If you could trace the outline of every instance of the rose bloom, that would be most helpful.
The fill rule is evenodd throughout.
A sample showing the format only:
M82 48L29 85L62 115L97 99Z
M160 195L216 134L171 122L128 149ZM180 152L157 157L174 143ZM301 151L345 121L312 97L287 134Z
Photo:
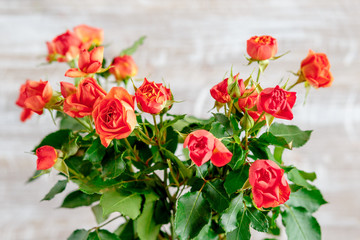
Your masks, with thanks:
M56 163L57 157L57 153L56 149L51 146L46 145L36 149L37 163L37 170L45 170L50 168Z
M249 182L252 187L252 192L254 201L258 208L265 207L263 208L275 207L286 202L289 198L290 194L290 188L284 176L284 170L279 167L276 163L270 160L257 160L250 166L249 173Z
M184 148L188 147L190 153L190 157L193 162L198 166L200 166L206 162L210 160L215 166L220 167L224 166L231 161L232 154L219 139L215 138L211 133L205 130L196 130L188 135L185 140L183 146Z
M75 68L68 69L64 76L75 78L79 77L83 77L89 74L92 74L97 72L101 69L103 60L103 54L104 48L105 47L101 46L100 47L96 47L89 52L85 49L82 50L79 57L78 63L79 69Z
M23 108L23 112L21 114L20 118L22 122L23 122L30 118L33 112L37 113L37 114L41 115L45 106L50 100L52 96L52 89L48 81L43 82L41 79L38 83L37 81L27 80L26 83L21 86L19 96L16 102L17 105Z
M138 70L136 65L132 57L128 55L123 55L125 56L121 56L115 57L113 61L109 70L110 73L114 75L117 81L120 81L125 80L136 75Z
M218 102L222 103L226 103L230 101L231 99L231 98L228 92L228 78L225 79L216 85L211 88L210 93L213 98ZM245 89L245 86L242 79L237 80L239 74L238 74L233 77L234 81L238 81L241 95Z
M330 87L333 81L333 77L330 71L330 64L326 55L327 54L321 53L316 53L311 50L310 49L308 55L301 63L301 71L302 75L310 85L316 88L325 87Z
M265 112L270 114L275 117L278 118L289 120L293 119L292 108L294 106L296 99L296 92L289 92L282 89L278 86L274 88L267 88L263 90L260 94L258 98L257 104L257 108L259 112L265 111Z
M67 32L56 37L50 42L46 42L48 49L48 54L47 59L50 63L52 61L65 62L70 61L78 56L79 54L82 43L80 39L73 33L69 31L67 31Z
M167 101L171 100L172 95L170 89L164 87L161 83L157 84L153 82L150 82L145 78L143 83L136 91L135 95L138 106L142 111L152 114L157 114L161 112L164 108L166 105Z
M84 24L74 27L74 32L82 42L85 49L88 49L91 45L95 45L97 46L101 45L103 41L103 37L104 33L102 29L91 27Z
M107 147L113 139L122 139L128 137L134 129L137 123L136 117L134 109L134 96L130 95L124 88L120 87L113 87L107 95L103 98L98 100L95 104L92 114L94 120L96 132L100 137L102 145Z
M105 90L100 86L94 78L88 77L81 80L77 89L75 87L72 83L61 82L61 90L62 94L65 98L63 106L63 111L70 116L74 118L74 117L81 118L88 115L92 114L94 104L99 97L104 97L106 94Z
M247 52L252 59L257 60L266 60L271 58L275 56L277 52L277 40L274 38L270 36L254 36L247 40Z

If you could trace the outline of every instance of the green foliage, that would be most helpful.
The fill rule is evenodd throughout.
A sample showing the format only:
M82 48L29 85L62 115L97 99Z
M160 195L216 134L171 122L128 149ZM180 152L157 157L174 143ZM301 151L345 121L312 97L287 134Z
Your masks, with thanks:
M82 206L88 206L97 201L100 199L100 195L96 194L89 195L79 190L72 192L66 196L61 206L63 208L74 208Z
M35 152L36 149L43 146L48 145L53 147L56 149L61 149L63 145L67 145L69 142L70 135L72 134L72 131L68 129L62 129L64 130L59 130L48 135L42 140L40 144L35 147L33 151Z
M47 200L47 201L53 199L55 196L56 195L64 191L66 187L68 181L66 180L59 180L51 189L42 200L42 201Z
M139 46L141 46L146 38L146 36L143 36L138 39L138 40L133 43L133 45L128 48L125 49L121 51L120 56L127 55L133 55L131 54L135 53Z
M279 123L273 123L270 128L269 131L273 136L278 137L284 138L286 142L293 147L297 148L303 146L309 139L312 131L304 131L300 130L297 126L293 125L287 125Z
M312 213L318 210L318 208L322 205L327 203L324 199L320 191L316 189L314 190L309 190L304 188L297 191L291 193L290 198L287 202L287 205L295 207L301 207L305 208L308 212Z
M223 212L228 207L230 203L230 199L223 186L223 182L220 180L216 180L212 182L210 181L206 182L206 183L203 190L203 194L206 199L209 203L212 209L213 209L219 213Z
M83 229L78 229L74 231L67 239L68 240L87 240L89 235L89 232L87 230Z
M286 228L286 232L289 240L314 240L321 239L321 232L320 227L316 219L308 212L304 208L300 207L287 207L285 211L281 213L282 217L282 222Z
M106 149L101 143L100 138L97 138L97 139L93 141L92 145L88 148L83 159L86 160L87 160L93 163L100 163L106 153Z
M115 191L108 191L103 194L100 200L100 205L102 206L103 210L103 215L107 215L113 212L119 212L124 215L130 217L131 219L135 219L139 216L140 212L142 198L141 197L138 193L129 193L131 194Z
M230 204L229 206L224 212L221 217L221 222L220 220L221 225L226 232L231 232L233 231L241 225L239 225L238 216L239 216L244 213L243 208L244 208L243 197L243 192L236 197L232 199Z
M185 239L192 238L196 237L205 225L209 222L211 215L210 207L207 202L202 196L201 192L200 191L196 192L191 192L187 193L179 198L177 205L175 219L175 230L176 234L181 238L179 239Z
M88 240L120 240L118 236L117 236L113 233L109 232L108 230L100 229L101 230L96 229L95 231L90 233L87 239Z

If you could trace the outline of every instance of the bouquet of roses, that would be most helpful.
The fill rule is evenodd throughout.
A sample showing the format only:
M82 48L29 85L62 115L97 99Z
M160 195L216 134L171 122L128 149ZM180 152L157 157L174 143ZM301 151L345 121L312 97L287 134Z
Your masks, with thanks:
M275 122L274 119L292 120L292 109L296 101L296 93L290 90L297 85L304 85L306 89L330 86L333 80L326 54L309 51L308 56L302 61L293 84L286 83L263 89L260 84L261 76L271 61L277 60L277 40L270 36L253 36L247 42L248 64L256 63L257 74L244 77L233 72L210 90L210 95L215 99L214 112L210 118L204 119L170 113L172 105L176 103L170 89L161 83L150 82L145 78L140 86L131 78L137 74L137 67L131 56L144 41L144 36L116 56L108 66L104 58L103 31L86 25L80 25L48 42L48 62L65 62L70 66L64 75L73 81L60 83L60 91L53 91L48 81L27 81L20 89L20 94L16 104L22 108L21 121L29 119L34 112L40 115L47 109L60 129L46 136L33 150L37 157L37 170L31 180L55 170L58 174L59 180L42 200L49 200L64 191L69 181L76 183L78 187L64 198L61 208L90 206L98 225L90 229L76 229L67 239L139 239L143 240L164 239L251 239L251 229L275 235L280 235L279 223L284 225L288 239L321 239L320 225L312 215L325 201L320 192L311 182L317 178L315 173L302 171L291 165L285 165L282 156L284 151L303 146L309 139L311 131L303 131L296 126ZM117 229L107 229L107 224L116 220L119 224ZM128 92L131 81L133 86L133 95Z

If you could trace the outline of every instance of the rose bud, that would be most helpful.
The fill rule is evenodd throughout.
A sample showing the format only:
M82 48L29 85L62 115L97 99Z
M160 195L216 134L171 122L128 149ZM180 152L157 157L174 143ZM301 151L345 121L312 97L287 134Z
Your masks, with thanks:
M136 100L138 104L139 109L145 112L152 114L157 114L161 112L165 107L167 103L172 97L170 89L164 87L161 83L157 84L153 82L149 82L145 77L143 84L137 89L135 94Z
M302 75L309 84L315 88L326 87L332 86L331 85L333 81L333 77L330 71L330 64L326 55L327 54L321 53L316 53L311 50L310 49L308 55L301 63L301 73Z
M276 163L270 160L257 160L250 166L249 173L249 182L252 187L252 191L253 197L255 203L258 208L265 207L263 208L275 207L286 202L289 198L290 194L290 188L284 176L284 170L279 167Z
M224 166L231 161L232 154L219 139L215 138L211 133L205 130L196 130L188 135L185 140L183 146L184 148L188 147L190 154L190 159L198 166L200 166L206 162L210 160L215 166L220 167Z
M63 62L71 61L79 55L80 49L82 43L80 39L73 33L69 31L67 31L67 32L56 37L50 42L47 42L48 52L47 60L50 62L54 61Z
M63 111L70 116L74 118L74 117L81 118L85 116L91 115L93 110L94 105L98 98L104 97L106 95L106 91L100 86L94 78L87 77L81 80L77 89L75 93L69 95L68 93L74 92L75 87L71 83L67 83L61 82L61 91L64 97L66 97L63 106Z
M43 82L41 79L38 83L37 81L27 80L26 83L21 86L19 96L16 102L17 105L23 108L23 111L20 118L23 122L30 118L33 112L34 112L40 115L42 114L46 104L49 102L52 96L52 89L48 81Z
M101 45L103 41L103 37L104 33L102 29L91 27L84 24L74 27L74 32L77 37L81 40L83 44L82 47L88 50L91 45L95 45L97 46Z
M262 111L254 111L249 109L253 109L256 105L257 100L259 95L255 88L250 88L252 89L246 89L241 97L238 99L237 106L243 113L247 112L251 118L255 121L257 121L260 116ZM264 116L259 120L265 120L265 116Z
M227 78L225 79L216 85L211 88L210 93L211 95L217 102L224 103L230 102L231 98L229 93L228 90L228 83L229 79ZM233 76L233 82L234 84L236 80L238 81L237 87L235 83L234 88L235 87L239 88L237 89L240 94L244 91L245 87L243 80L241 79L238 80L237 79L239 74L239 72L237 75Z
M50 168L56 163L57 159L57 153L56 149L51 146L46 145L36 149L37 163L37 170L45 170Z
M72 68L68 70L65 74L65 76L74 78L81 77L98 72L101 68L102 67L103 55L104 48L105 47L101 46L93 49L89 52L85 49L82 50L79 57L78 63L79 69L75 68Z
M113 139L122 139L128 137L134 129L137 123L136 117L134 109L134 96L130 95L124 88L120 87L113 87L107 95L103 98L98 100L95 104L92 114L94 120L96 132L100 137L102 145L107 147Z
M293 119L292 108L294 106L296 99L296 92L289 92L282 89L278 86L274 88L267 88L262 91L259 96L257 103L257 108L260 112L264 111L277 118L289 120Z
M121 56L115 57L113 61L109 70L109 72L115 76L117 82L118 81L122 81L127 79L136 75L138 70L136 65L132 57L128 55L123 55L125 56Z
M274 38L270 36L254 36L247 40L247 52L251 58L258 61L262 60L266 60L271 58L275 56L277 52L277 40Z

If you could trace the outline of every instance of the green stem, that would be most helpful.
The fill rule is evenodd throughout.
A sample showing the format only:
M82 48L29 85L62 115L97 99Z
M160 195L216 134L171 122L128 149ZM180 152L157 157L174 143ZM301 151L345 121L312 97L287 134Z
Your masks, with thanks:
M261 72L260 68L259 66L258 70L256 82L257 84L259 81L259 80Z
M230 101L229 106L228 114L227 115L229 119L232 111L233 105L233 101Z
M91 127L87 124L78 118L76 116L74 119L83 126L90 132L92 132L92 127Z

